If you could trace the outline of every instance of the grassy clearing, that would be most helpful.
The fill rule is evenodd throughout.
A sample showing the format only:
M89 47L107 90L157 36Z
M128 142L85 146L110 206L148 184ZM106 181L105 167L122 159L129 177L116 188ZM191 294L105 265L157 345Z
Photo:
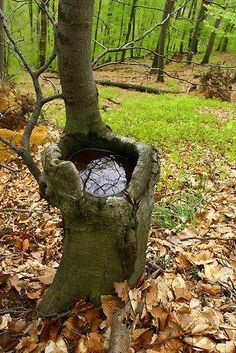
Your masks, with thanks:
M235 147L235 141L236 121L226 121L221 119L210 113L204 114L199 109L203 107L230 110L236 111L233 105L215 100L207 100L201 97L182 95L175 96L171 94L167 95L155 96L144 94L124 92L120 98L120 93L115 90L106 93L113 98L119 97L122 101L121 105L103 114L105 121L116 131L121 134L130 136L157 145L164 147L171 150L175 150L174 145L188 142L193 143L202 143L225 150L225 143L230 151Z
M158 96L126 91L115 88L109 88L99 87L101 109L105 100L110 98L115 99L122 103L118 105L113 105L107 112L101 111L105 122L117 133L147 142L159 147L164 148L172 152L179 151L178 146L186 145L186 143L208 145L209 148L216 148L233 160L236 149L236 140L235 136L236 126L236 120L228 119L222 119L211 112L211 108L231 112L236 116L236 109L233 104L222 102L218 100L208 100L202 97L196 96L167 94ZM56 119L58 126L63 127L65 118L63 110L51 112L47 111ZM209 108L209 111L203 112L201 108Z

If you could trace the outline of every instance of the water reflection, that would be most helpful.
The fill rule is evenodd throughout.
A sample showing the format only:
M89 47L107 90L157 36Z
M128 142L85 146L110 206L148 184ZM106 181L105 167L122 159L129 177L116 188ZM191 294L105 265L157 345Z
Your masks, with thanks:
M122 192L130 181L133 169L132 163L126 158L118 155L113 154L108 151L96 150L85 150L79 152L72 157L72 161L80 172L80 176L84 186L84 190L93 195L101 197L114 195Z

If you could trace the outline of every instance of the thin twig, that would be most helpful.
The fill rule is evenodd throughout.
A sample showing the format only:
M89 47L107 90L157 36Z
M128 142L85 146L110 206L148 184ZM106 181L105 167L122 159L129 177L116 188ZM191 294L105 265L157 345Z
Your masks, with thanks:
M19 170L7 165L3 163L0 163L0 168L3 168L8 170L14 173L20 172L19 171Z

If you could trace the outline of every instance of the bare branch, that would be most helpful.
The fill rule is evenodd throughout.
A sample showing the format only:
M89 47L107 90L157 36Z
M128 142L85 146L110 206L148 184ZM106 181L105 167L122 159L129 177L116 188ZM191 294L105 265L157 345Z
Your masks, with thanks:
M108 48L106 49L97 56L98 57L94 59L92 63L92 66L95 66L99 60L105 56L106 54L114 52L122 51L130 49L130 46L133 46L133 44L142 40L148 35L152 33L155 29L161 26L167 21L168 21L170 17L172 17L186 5L190 0L185 0L183 4L177 8L171 13L169 13L163 21L157 23L149 29L133 40L128 42L124 44L119 47L115 48Z
M14 173L18 173L16 172L20 171L12 167L7 165L4 163L0 163L0 168L6 169Z
M14 144L9 140L4 138L5 137L0 136L0 142L1 142L5 145L9 147L9 148L15 152L20 156L22 156L23 152L23 149L19 147Z

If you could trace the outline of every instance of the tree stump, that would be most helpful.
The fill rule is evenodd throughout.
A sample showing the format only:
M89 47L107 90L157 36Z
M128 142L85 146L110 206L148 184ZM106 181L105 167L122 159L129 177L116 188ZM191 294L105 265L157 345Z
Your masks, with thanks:
M61 209L65 234L63 254L59 268L53 283L48 289L38 307L38 311L43 315L50 315L67 310L73 302L84 296L99 305L101 294L113 294L113 283L127 280L131 288L135 286L145 267L147 242L151 213L152 212L154 187L159 175L159 159L156 151L148 146L122 137L117 137L111 133L104 138L94 137L82 137L78 135L67 135L61 139L59 143L49 146L43 155L44 180L46 184L46 193L52 205ZM109 150L122 156L128 157L134 164L131 180L123 191L117 194L105 197L98 197L90 194L84 190L80 174L75 165L69 160L74 153L85 148L96 148Z

